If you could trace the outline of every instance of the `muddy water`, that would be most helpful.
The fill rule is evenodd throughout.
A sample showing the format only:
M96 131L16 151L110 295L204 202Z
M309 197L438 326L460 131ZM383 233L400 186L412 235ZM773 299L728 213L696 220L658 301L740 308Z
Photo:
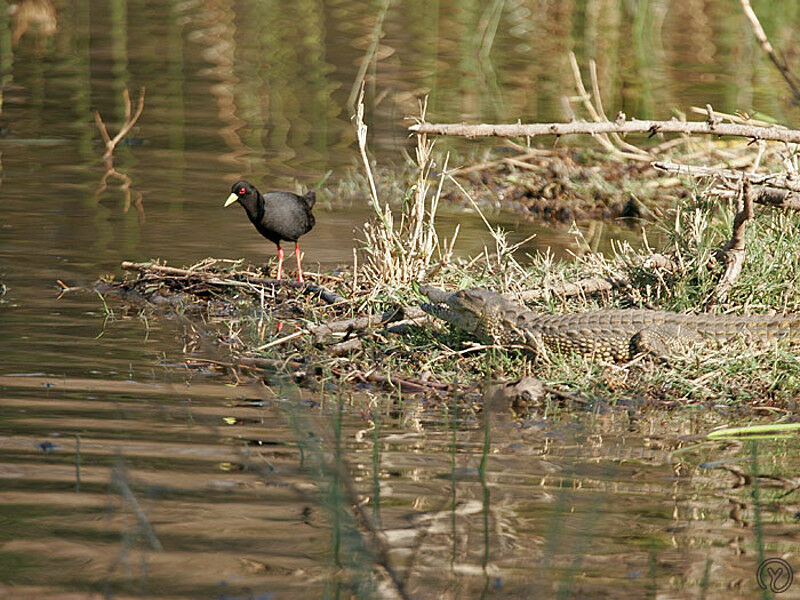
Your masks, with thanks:
M277 188L336 186L356 159L347 103L381 6L354 2L111 2L39 0L0 5L0 71L3 99L0 123L0 399L0 598L197 598L392 597L386 568L372 568L380 549L350 509L356 504L385 531L386 563L412 597L750 597L758 591L755 576L760 557L782 556L798 568L796 446L789 442L698 444L691 439L728 417L717 413L641 416L635 408L514 423L500 415L488 426L448 409L448 399L432 402L409 398L311 392L233 380L184 366L186 355L220 358L211 340L190 346L179 321L143 319L84 291L58 297L57 279L71 286L87 286L101 273L119 273L119 261L159 257L183 265L210 255L261 260L272 252L236 209L220 209L231 181L243 175ZM407 143L404 116L414 111L418 94L429 91L432 120L561 119L559 96L572 88L564 53L598 58L608 105L644 117L667 117L658 107L712 103L721 110L756 107L782 120L793 120L769 65L760 59L736 12L715 4L652 3L637 9L628 3L411 2L389 9L375 61L366 65L368 114L376 159L383 165L397 164ZM317 208L318 226L303 242L309 268L327 269L352 259L351 232L368 216L361 202L334 198ZM145 114L116 154L116 169L130 178L130 207L117 179L102 191L102 148L92 111L98 110L114 135L125 115L122 89L147 86ZM565 251L571 241L565 231L494 214L517 241L537 232L533 246ZM462 223L460 253L476 253L489 238L476 216L446 208L440 224L445 232ZM775 6L763 22L789 48L798 14ZM752 472L775 476L753 484ZM611 229L611 236L634 235L623 229Z

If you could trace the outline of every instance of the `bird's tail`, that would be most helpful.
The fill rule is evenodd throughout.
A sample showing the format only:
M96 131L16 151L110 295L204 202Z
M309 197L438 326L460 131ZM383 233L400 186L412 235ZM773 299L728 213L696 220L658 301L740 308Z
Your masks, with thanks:
M316 201L316 193L313 191L308 191L303 197L303 198L309 209L313 208L314 205Z

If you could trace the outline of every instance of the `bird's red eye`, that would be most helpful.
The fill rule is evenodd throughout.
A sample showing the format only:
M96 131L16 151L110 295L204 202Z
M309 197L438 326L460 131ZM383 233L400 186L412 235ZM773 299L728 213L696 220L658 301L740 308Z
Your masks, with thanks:
M240 187L239 193L240 195L244 195L246 192L246 190L243 186L241 189Z

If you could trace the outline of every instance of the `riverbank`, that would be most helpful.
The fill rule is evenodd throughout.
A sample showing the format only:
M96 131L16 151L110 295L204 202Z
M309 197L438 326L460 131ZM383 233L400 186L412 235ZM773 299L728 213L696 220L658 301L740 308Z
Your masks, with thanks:
M313 286L269 279L261 270L237 260L211 259L184 269L148 264L126 264L135 275L101 282L97 288L106 296L114 295L147 317L166 313L188 320L197 337L212 341L225 357L186 356L189 367L221 370L237 381L240 370L264 370L268 379L295 382L305 386L382 387L425 396L434 401L450 394L460 394L468 405L479 406L487 381L509 383L531 376L545 384L541 393L525 402L510 397L514 410L547 413L567 406L580 408L614 405L672 408L694 406L762 412L793 411L800 391L800 369L788 344L756 348L742 342L721 348L710 346L693 348L667 365L644 359L616 365L593 358L547 353L534 355L527 349L494 346L447 327L420 310L419 283L430 283L449 290L483 286L505 294L533 310L548 313L577 312L603 308L654 308L683 312L750 314L800 311L797 289L800 265L793 241L800 237L800 221L792 211L758 207L745 227L735 219L741 198L720 199L698 191L685 182L688 198L670 210L663 233L668 242L660 250L617 243L611 256L597 253L576 232L574 260L556 260L547 252L521 256L516 246L507 245L504 233L489 226L495 245L478 256L458 258L448 251L452 244L435 237L435 204L441 200L441 188L429 185L416 199L424 204L420 239L409 239L412 205L400 211L400 225L375 219L367 228L365 245L354 263L328 273L310 274ZM746 249L740 272L730 282L731 241L741 234ZM471 190L461 188L469 201Z

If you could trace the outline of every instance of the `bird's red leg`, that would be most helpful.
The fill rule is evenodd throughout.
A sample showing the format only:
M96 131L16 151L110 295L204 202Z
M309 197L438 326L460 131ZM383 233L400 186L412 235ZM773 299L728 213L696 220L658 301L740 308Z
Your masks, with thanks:
M280 280L282 273L282 265L284 257L284 252L281 247L279 243L277 245L278 254L278 258L277 279Z
M299 244L296 240L295 245L295 254L297 263L298 275L298 282L302 282L304 281L302 269L301 264L301 260L300 253Z

